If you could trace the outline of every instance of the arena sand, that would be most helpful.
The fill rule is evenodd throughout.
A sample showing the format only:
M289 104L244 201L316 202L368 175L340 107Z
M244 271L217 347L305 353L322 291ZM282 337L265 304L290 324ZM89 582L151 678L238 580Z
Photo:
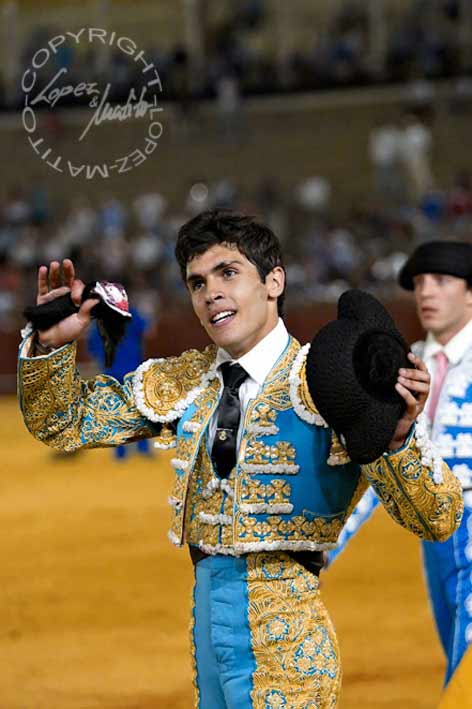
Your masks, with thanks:
M186 550L175 550L167 540L169 513L167 502L172 477L166 452L149 459L134 455L124 462L114 461L111 450L87 451L72 457L58 457L26 433L14 398L0 399L1 433L0 515L2 522L0 580L0 709L191 709L193 705L188 627L192 571ZM336 627L342 650L344 677L341 709L431 709L437 705L445 666L428 607L422 577L419 542L379 510L323 578L322 591Z

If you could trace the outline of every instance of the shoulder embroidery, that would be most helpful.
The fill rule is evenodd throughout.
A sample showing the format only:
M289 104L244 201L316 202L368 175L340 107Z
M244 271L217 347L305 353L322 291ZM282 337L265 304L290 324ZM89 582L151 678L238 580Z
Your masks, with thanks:
M299 351L294 361L289 375L290 393L290 397L294 410L301 419L311 424L322 426L327 428L328 424L324 420L317 410L309 392L306 380L305 370L306 364L306 357L310 347L310 343L306 343Z
M134 375L133 389L136 406L145 417L154 422L166 423L180 418L186 409L202 392L211 380L216 377L215 357L216 351L215 346L210 345L202 352L195 350L188 350L178 357L150 359L139 366Z

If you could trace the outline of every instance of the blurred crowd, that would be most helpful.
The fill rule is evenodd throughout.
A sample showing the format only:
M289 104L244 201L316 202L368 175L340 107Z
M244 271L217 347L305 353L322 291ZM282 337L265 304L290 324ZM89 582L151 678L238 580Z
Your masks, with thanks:
M212 182L202 179L189 184L179 209L171 208L164 193L155 189L126 203L111 193L93 203L83 195L66 205L58 204L42 183L8 188L0 203L0 328L17 327L21 320L21 311L34 292L37 266L55 259L72 258L83 281L99 279L122 282L128 289L133 303L145 317L154 321L160 310L180 305L187 297L174 257L175 240L179 227L198 212L216 206L240 210L259 217L270 225L281 240L285 252L288 281L288 304L333 301L348 287L365 287L385 299L396 293L396 276L406 257L419 242L435 238L472 240L472 173L466 169L458 171L450 185L436 184L431 161L432 137L427 125L414 116L405 115L398 121L386 121L373 127L367 147L372 169L372 188L364 200L342 214L337 211L335 189L323 175L313 175L288 190L272 178L265 178L253 192L229 177Z
M266 0L246 0L233 4L216 20L206 23L203 33L204 60L198 67L197 80L185 47L176 43L169 51L163 51L157 43L143 47L147 59L157 67L163 84L165 98L179 100L187 111L191 100L216 96L222 102L234 100L235 95L243 96L285 91L300 91L424 79L428 80L465 75L471 71L461 47L461 4L459 0L412 0L403 13L385 19L382 28L373 29L368 16L368 3L351 0L346 0L338 11L326 10L331 14L322 32L313 26L313 40L307 43L297 42L297 22L303 24L303 15L293 14L293 25L285 30L292 38L292 43L282 52L277 49L277 37L268 39L265 30L274 5ZM56 55L39 74L37 88L41 88L62 68L68 69L62 78L62 83L111 82L110 101L126 101L131 89L137 90L144 81L140 65L114 46L106 53L96 42L85 49L70 42L59 47ZM19 61L19 76L28 67L35 52L46 45L50 38L60 32L55 27L37 27L25 43ZM0 107L16 109L23 104L18 82L18 92L0 91ZM373 47L372 33L385 35L380 57ZM61 99L61 105L75 105L86 102L86 96Z

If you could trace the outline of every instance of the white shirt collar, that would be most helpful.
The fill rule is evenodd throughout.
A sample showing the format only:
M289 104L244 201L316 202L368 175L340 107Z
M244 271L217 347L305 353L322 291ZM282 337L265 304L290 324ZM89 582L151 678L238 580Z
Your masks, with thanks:
M425 360L433 358L439 351L444 351L450 363L454 365L461 361L467 351L472 348L472 318L465 327L461 330L444 346L439 343L431 333L428 333L425 343L423 357Z
M231 356L222 348L218 349L216 357L216 365L217 369L223 362L229 361L239 363L248 373L251 378L256 381L259 386L262 386L267 376L285 349L289 339L289 334L282 319L280 317L276 326L259 342L247 353L237 360L233 360Z

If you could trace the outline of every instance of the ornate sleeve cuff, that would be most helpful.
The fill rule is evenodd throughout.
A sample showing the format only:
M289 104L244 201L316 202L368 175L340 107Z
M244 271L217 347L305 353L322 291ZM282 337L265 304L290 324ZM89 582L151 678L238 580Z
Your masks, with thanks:
M405 444L401 449L383 455L371 463L362 466L362 470L367 480L373 487L390 515L398 522L421 538L434 541L444 541L456 530L460 523L463 510L463 500L460 484L444 461L429 449L427 442L422 439L421 422L419 435L418 423Z
M394 451L385 452L384 457L393 458L397 455L401 455L414 443L416 443L416 447L421 458L422 466L433 470L433 481L437 484L443 483L443 460L437 448L431 440L428 431L427 419L425 414L421 413L416 422L412 427L408 436L402 447Z
M21 332L22 336L26 331L26 336L20 344L19 353L19 357L20 361L25 360L36 360L48 358L58 353L61 353L68 348L74 347L74 352L76 349L76 343L68 343L59 348L52 348L51 351L41 354L30 355L29 353L34 344L34 339L36 334L35 331L28 331L25 327Z

